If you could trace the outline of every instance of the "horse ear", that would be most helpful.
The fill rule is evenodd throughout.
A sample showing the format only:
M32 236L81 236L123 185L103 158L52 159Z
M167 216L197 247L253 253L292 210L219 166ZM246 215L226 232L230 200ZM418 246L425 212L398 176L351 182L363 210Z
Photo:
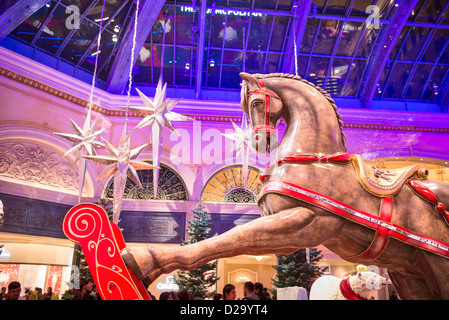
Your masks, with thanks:
M255 77L254 77L250 74L243 72L242 72L238 74L240 75L240 76L249 86L254 87L259 87L259 85Z

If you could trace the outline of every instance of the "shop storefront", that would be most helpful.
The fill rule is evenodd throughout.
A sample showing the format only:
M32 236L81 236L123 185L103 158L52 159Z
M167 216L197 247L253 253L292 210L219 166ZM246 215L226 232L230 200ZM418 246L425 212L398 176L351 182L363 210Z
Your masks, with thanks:
M73 243L63 239L59 239L7 233L1 233L1 241L2 245L0 257L0 287L7 287L10 282L17 281L21 283L22 291L21 295L25 294L26 289L30 289L41 288L43 293L47 292L49 288L60 297L70 286L69 282L73 279L73 275L77 273L77 267L72 266L73 252Z

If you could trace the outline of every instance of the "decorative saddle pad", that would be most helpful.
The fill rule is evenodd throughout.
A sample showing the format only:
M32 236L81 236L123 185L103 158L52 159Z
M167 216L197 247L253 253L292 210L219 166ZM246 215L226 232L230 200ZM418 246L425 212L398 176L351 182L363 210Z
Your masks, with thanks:
M425 178L428 176L428 172L423 165L419 165L419 164L397 169L384 169L376 168L368 164L362 159L360 155L354 154L356 155L352 155L352 162L355 168L356 173L363 187L369 192L379 197L389 197L395 195L402 187L407 180L413 177L416 178Z

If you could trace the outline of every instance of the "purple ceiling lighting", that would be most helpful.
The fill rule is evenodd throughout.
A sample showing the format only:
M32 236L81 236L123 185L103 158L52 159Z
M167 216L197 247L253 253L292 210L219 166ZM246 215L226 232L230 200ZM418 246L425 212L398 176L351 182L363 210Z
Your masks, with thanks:
M139 15L139 28L133 72L133 85L149 94L154 91L161 71L170 96L196 99L237 101L239 97L240 72L259 73L285 72L298 75L328 91L339 105L358 107L407 111L409 102L414 104L414 110L446 113L448 101L449 41L449 6L446 0L379 0L365 1L343 0L303 0L299 1L283 0L264 1L258 0L235 1L223 0L160 0L147 2L142 0L142 9ZM108 2L103 23L105 27L98 52L95 45L99 34L98 0L83 1L71 0L41 0L29 5L29 1L7 1L0 6L0 41L2 46L61 71L89 82L88 75L93 73L93 62L98 54L98 86L112 93L123 94L128 81L129 55L132 39L131 35L135 5L133 0ZM79 6L79 29L67 29L64 24L73 5ZM377 17L374 29L368 23L372 17ZM163 28L164 17L169 17Z
M441 112L445 113L449 113L449 70L448 70L443 81L438 94L438 99L437 99L441 107Z

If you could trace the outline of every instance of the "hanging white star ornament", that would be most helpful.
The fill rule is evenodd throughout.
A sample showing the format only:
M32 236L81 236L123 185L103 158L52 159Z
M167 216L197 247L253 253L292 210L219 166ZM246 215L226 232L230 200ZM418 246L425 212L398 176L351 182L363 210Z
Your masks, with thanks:
M240 128L233 121L232 123L234 128L234 132L229 134L222 134L222 135L235 141L231 151L237 150L236 157L241 153L242 166L242 170L244 183L244 187L247 188L248 166L249 152L251 148L251 127L248 127L246 114L244 112L242 119L242 123Z
M195 119L171 111L174 107L181 99L171 102L170 99L166 99L166 84L162 87L162 78L160 76L155 96L153 101L144 95L141 91L135 88L146 106L134 107L128 107L137 110L146 115L137 125L133 130L133 131L149 126L151 129L151 135L153 158L153 165L160 167L161 147L164 127L166 127L180 138L179 134L175 129L171 123L171 121L195 121ZM153 172L153 183L154 197L156 200L159 174L159 169L155 169Z
M71 153L75 152L75 163L79 163L79 196L78 201L80 202L85 179L86 169L86 162L81 156L96 154L96 148L105 145L97 139L105 129L95 131L96 120L92 124L91 117L91 110L89 110L82 129L71 119L70 120L75 134L54 132L56 134L66 139L75 143L63 156L66 156Z
M54 133L76 143L63 155L65 156L73 152L78 152L84 147L88 154L92 155L96 153L95 147L102 146L105 145L101 142L97 140L101 134L105 129L104 128L97 131L93 131L97 122L95 120L90 127L88 123L90 122L87 117L82 130L72 119L70 119L72 126L75 132L74 134L53 132ZM79 155L77 153L76 162L79 158Z
M155 169L156 167L145 162L136 160L147 144L131 149L130 148L130 134L127 129L126 125L120 140L119 146L116 148L106 140L102 138L106 145L106 148L109 154L108 156L96 155L82 157L97 162L106 166L100 175L97 181L105 178L114 175L113 220L114 223L118 223L122 204L123 196L127 180L129 178L142 189L142 185L137 174L137 170L148 169Z

